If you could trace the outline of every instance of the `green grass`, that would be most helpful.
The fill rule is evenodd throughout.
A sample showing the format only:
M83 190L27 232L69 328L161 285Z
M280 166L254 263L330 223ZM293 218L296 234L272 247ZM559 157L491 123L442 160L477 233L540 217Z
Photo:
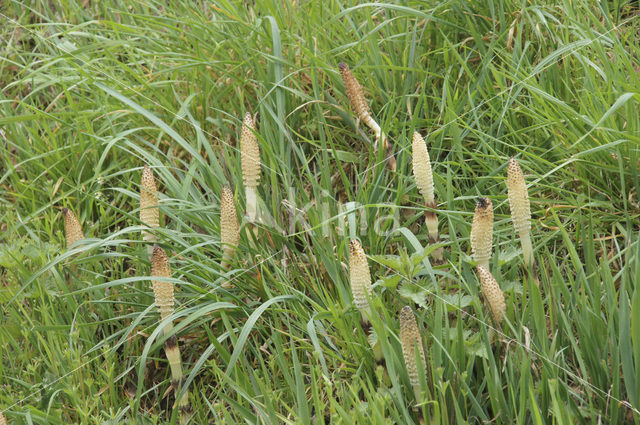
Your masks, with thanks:
M626 1L469 1L375 3L271 1L237 2L13 1L0 4L0 364L0 408L12 424L56 424L177 423L158 314L155 308L138 214L140 173L144 164L152 166L160 187L161 232L158 239L170 256L177 296L175 322L194 414L192 423L319 424L418 423L421 415L430 423L565 424L640 423L640 94L639 11ZM256 239L244 231L231 272L219 268L219 197L223 184L234 188L239 215L245 209L238 146L241 121L246 110L257 113L263 164L259 197L271 221L259 226ZM470 224L477 196L492 198L496 216L491 270L505 292L508 319L497 335L480 296L469 245ZM422 200L411 175L411 136L415 130L426 136L434 170L439 219L448 265L431 268ZM515 155L524 171L532 203L534 252L539 266L540 289L526 275L510 218L506 188L506 164ZM372 329L384 355L384 366L377 363L352 301L348 278L348 239L359 236L369 257L374 284ZM346 61L366 91L373 113L395 148L397 173L385 168L383 152L374 153L371 133L353 119L336 64ZM403 305L413 306L429 363L421 378L427 401L417 410L400 348L398 314ZM68 251L64 239L62 207L72 208L85 228L86 243ZM231 291L219 286L232 278Z

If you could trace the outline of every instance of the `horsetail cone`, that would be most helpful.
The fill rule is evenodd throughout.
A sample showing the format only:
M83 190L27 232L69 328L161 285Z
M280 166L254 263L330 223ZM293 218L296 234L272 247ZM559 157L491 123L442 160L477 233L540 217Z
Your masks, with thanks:
M387 155L387 160L391 169L395 171L396 162L394 157L387 142L386 136L382 132L381 128L371 115L369 106L366 100L361 86L346 63L340 62L338 65L346 91L347 96L358 119L370 128L374 133L376 140L375 148L376 153L380 142Z
M425 355L420 334L414 314L412 310L409 306L404 306L401 310L399 315L400 321L400 338L403 355L407 371L416 399L419 404L422 400L418 372L419 368L424 370L426 367ZM416 346L419 354L420 364L416 363Z
M503 321L506 310L506 306L503 293L499 285L493 276L485 266L478 265L477 270L480 281L481 281L482 291L486 300L492 315L494 321L498 326Z
M371 296L371 276L366 256L359 241L354 239L350 241L350 256L349 260L350 270L350 282L354 303L362 315L362 319L364 323L369 323L369 318L371 311L369 304L369 299Z
M157 243L153 248L151 263L151 268L152 284L155 297L155 301L160 313L161 320L164 320L172 315L174 310L174 287L172 283L165 281L153 280L153 277L167 278L171 278L171 271L168 257L165 252ZM181 356L176 337L172 335L167 340L165 344L165 352L168 359L172 377L172 385L176 391L183 376L181 360ZM188 399L188 391L181 399L176 401L176 405L182 409L182 423L186 422L189 402ZM173 327L173 323L169 323L163 328L163 333L167 335L171 334Z
M491 256L494 214L491 200L487 198L480 198L477 203L473 219L470 240L473 257L479 266L483 266L488 269L489 265L489 260Z
M151 261L151 265L152 285L155 297L155 301L160 313L161 319L165 319L173 314L174 304L174 287L172 283L164 280L153 280L153 277L167 278L171 278L171 271L168 258L165 252L159 245L154 245Z
M435 210L437 206L435 197L432 168L429 153L424 139L418 132L414 132L412 142L412 164L415 181L420 192L423 196L427 207L431 209L425 212L425 221L429 234L430 243L437 243L439 240L438 219ZM433 252L434 259L440 263L443 259L443 251L441 247Z
M65 223L65 230L67 249L70 249L73 244L78 241L84 239L84 236L81 225L72 210L63 207L62 211L64 215Z
M521 168L515 158L510 158L508 166L507 180L508 196L512 219L516 233L519 235L522 245L524 261L527 267L533 263L533 252L530 235L531 225L531 220L530 203L528 197L528 193Z
M140 221L146 226L152 229L159 228L158 189L151 168L145 164L142 174L140 188ZM144 229L142 233L144 241L150 243L148 250L151 255L153 248L152 243L156 243L157 239L153 233Z
M241 134L241 163L246 195L246 214L250 222L256 220L257 216L257 196L256 191L260 178L261 165L260 154L260 150L255 132L256 129L254 119L248 111L244 118Z
M231 190L228 186L223 186L221 196L220 238L223 253L221 262L221 266L226 269L230 264L240 239L239 225L233 198L233 194Z

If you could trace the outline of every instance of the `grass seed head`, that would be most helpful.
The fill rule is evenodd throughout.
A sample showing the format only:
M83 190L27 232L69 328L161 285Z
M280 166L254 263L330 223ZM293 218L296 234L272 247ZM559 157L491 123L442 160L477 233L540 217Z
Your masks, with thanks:
M367 313L370 313L368 299L371 295L371 276L366 256L359 241L352 239L350 242L350 256L349 260L350 270L350 280L352 293L355 305L361 311L364 322L368 322Z
M168 317L173 313L174 299L174 285L170 282L157 280L153 280L153 277L167 278L171 278L171 270L168 257L164 250L160 246L156 244L153 249L151 261L151 268L152 284L155 297L156 306L158 307L162 319Z
M142 174L140 188L140 219L142 223L151 228L159 228L158 192L156 182L151 169L148 165L145 165ZM147 231L143 231L143 239L148 242L155 242L155 235Z
M420 368L425 369L425 356L421 338L417 323L412 309L408 306L404 306L400 312L399 316L400 322L400 338L402 349L404 359L410 381L415 393L416 399L419 399L420 389L418 369ZM421 360L421 364L416 363L415 348L417 347Z
M253 188L257 187L260 179L261 164L260 155L260 150L255 132L256 126L251 114L247 112L244 118L241 134L241 162L244 186Z
M223 267L226 267L230 262L240 239L239 225L234 202L233 193L228 186L223 186L221 196L220 236L223 253Z
M481 197L477 203L471 229L470 240L473 257L476 262L487 267L491 256L494 215L492 203L490 199Z
M509 202L513 224L517 233L529 232L531 228L531 220L530 203L528 197L528 193L523 174L518 162L515 158L510 158L508 166L507 185Z
M62 212L63 212L65 220L65 231L66 237L67 249L70 249L73 244L78 241L84 239L84 235L80 224L73 211L67 208L63 208Z
M412 143L412 161L414 177L418 188L424 198L426 203L429 204L433 203L435 199L433 177L429 153L425 142L421 135L417 132L414 131Z
M506 310L506 306L503 293L499 285L493 276L485 266L478 266L477 270L481 283L483 293L488 304L495 323L498 325L502 323Z

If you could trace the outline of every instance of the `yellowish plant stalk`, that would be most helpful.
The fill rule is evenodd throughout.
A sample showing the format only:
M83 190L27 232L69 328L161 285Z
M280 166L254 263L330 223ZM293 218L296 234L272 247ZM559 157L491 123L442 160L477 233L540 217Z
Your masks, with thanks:
M374 133L376 140L374 147L376 154L380 144L387 155L387 163L391 170L395 172L396 166L396 161L385 134L382 132L381 128L371 115L369 106L365 98L362 88L346 63L340 62L338 67L341 74L348 98L351 104L352 108L356 115L358 120L362 122L370 128Z
M494 215L492 203L490 199L481 197L477 203L473 219L470 240L473 258L478 265L489 269L489 262L492 250L492 242Z
M80 240L84 239L84 236L81 224L80 223L73 212L67 208L63 208L62 211L64 215L65 223L65 230L67 249L71 249L72 245Z
M400 338L404 360L416 400L419 405L423 400L419 379L419 369L425 370L426 375L426 360L419 329L412 309L408 306L404 306L400 312L399 316L400 322ZM418 351L420 363L416 362L416 350Z
M0 425L7 425L7 421L2 412L0 410Z
M533 251L530 234L531 228L531 219L530 204L527 189L522 171L516 159L511 157L508 166L507 185L509 202L513 224L516 232L519 236L522 246L524 262L526 267L531 267L534 263Z
M417 186L424 199L426 206L431 210L425 211L425 223L427 227L429 235L429 241L432 245L438 243L440 239L438 225L438 219L435 211L437 207L434 188L432 168L429 153L425 141L418 132L414 132L412 142L412 164L414 177ZM432 257L436 263L444 263L443 250L441 247L432 252Z
M142 231L143 240L147 243L147 250L150 257L153 251L153 245L157 240L157 236L151 231L159 228L158 192L156 183L153 172L149 166L145 165L142 172L140 188L140 219L143 225L147 226L150 229Z
M483 293L492 315L495 324L500 325L503 321L506 310L506 306L503 292L494 277L487 268L481 265L477 265L477 271L481 284Z
M369 300L371 296L371 278L370 271L365 253L359 241L353 238L350 242L350 256L349 260L350 270L350 284L355 305L361 313L363 323L370 324L371 309L369 304Z
M165 280L171 277L171 270L168 257L163 249L159 245L154 245L151 262L152 287L155 295L155 302L160 314L161 319L164 320L171 316L174 311L174 287L172 283ZM176 394L183 376L180 350L175 335L170 335L165 343L165 350L172 376L172 386ZM189 412L189 407L188 392L185 393L182 398L176 401L176 407L180 408L181 412L181 422L188 420ZM169 323L163 328L163 333L167 336L171 334L173 329L173 323ZM163 279L158 281L153 277Z
M248 221L252 222L256 221L258 217L257 202L257 189L259 182L261 169L260 148L257 140L255 123L251 114L247 112L244 118L241 135L241 163L246 196L246 216Z
M223 186L221 196L220 236L222 251L221 267L226 270L230 265L233 259L234 254L240 239L240 233L238 220L232 192L228 186ZM221 286L228 288L232 285L227 281Z

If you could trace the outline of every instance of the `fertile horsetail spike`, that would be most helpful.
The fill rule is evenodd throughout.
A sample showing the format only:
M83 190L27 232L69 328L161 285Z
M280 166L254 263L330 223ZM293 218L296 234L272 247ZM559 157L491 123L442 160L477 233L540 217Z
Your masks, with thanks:
M223 253L221 263L221 267L224 269L228 268L231 262L237 246L238 246L240 238L239 225L233 198L233 194L231 190L228 186L222 186L221 203L220 232L221 245ZM225 282L222 286L229 287L231 283Z
M73 211L67 208L63 208L62 211L64 215L65 223L65 233L66 237L67 249L70 249L73 244L79 240L84 239L84 235L80 224Z
M477 270L481 283L483 293L492 315L494 322L499 326L503 320L506 310L506 306L503 293L499 285L493 276L486 267L478 264Z
M145 164L142 174L140 188L140 219L143 224L151 229L159 228L158 189L151 168ZM156 235L148 230L143 230L142 235L145 242L149 243L147 247L150 256L153 251L153 245L157 240Z
M425 141L418 132L414 132L412 143L412 160L413 172L417 187L424 198L426 206L431 209L425 212L425 222L428 230L430 243L434 244L439 241L438 219L435 211L437 204L435 199L432 169L428 150ZM434 260L438 263L443 263L443 248L438 248L433 253Z
M494 214L491 200L487 198L480 198L477 203L471 229L470 240L473 257L477 264L484 267L489 268L489 260L491 256Z
M338 67L341 74L346 91L347 96L358 119L370 128L374 132L376 140L375 147L376 153L380 142L387 155L388 166L395 172L396 162L394 157L390 150L386 137L378 124L371 115L369 106L366 101L362 88L346 63L340 62Z
M365 324L369 324L369 318L371 311L369 304L369 299L371 295L371 276L366 256L359 241L352 239L350 242L350 256L349 260L350 270L350 282L354 303L362 315L362 319Z
M174 310L174 287L172 283L165 280L171 277L171 271L167 254L157 243L153 248L151 263L151 268L152 284L155 297L155 302L160 314L162 320L164 320L172 315ZM170 335L165 344L165 350L171 371L172 379L172 385L176 394L183 375L181 360L181 355L175 335ZM180 400L176 400L176 406L180 408L181 412L181 423L186 423L188 416L187 411L189 410L188 391L184 395ZM165 336L169 336L173 329L173 323L167 323L163 330ZM164 279L162 280L153 280L153 277L158 277Z
M530 234L531 226L531 220L530 203L528 197L528 193L521 168L515 158L510 158L508 166L507 185L508 191L508 195L512 219L516 233L519 235L521 241L525 265L528 267L534 263L533 251Z
M256 191L260 178L261 165L260 154L260 150L255 132L256 128L255 123L250 113L246 112L244 119L241 134L241 163L246 195L246 213L248 220L252 222L257 219L257 195Z
M407 371L416 399L417 403L422 402L418 372L419 368L425 370L426 366L425 355L419 330L413 311L409 306L404 306L399 314L400 322L400 338L403 355ZM415 351L417 346L421 363L417 364Z

